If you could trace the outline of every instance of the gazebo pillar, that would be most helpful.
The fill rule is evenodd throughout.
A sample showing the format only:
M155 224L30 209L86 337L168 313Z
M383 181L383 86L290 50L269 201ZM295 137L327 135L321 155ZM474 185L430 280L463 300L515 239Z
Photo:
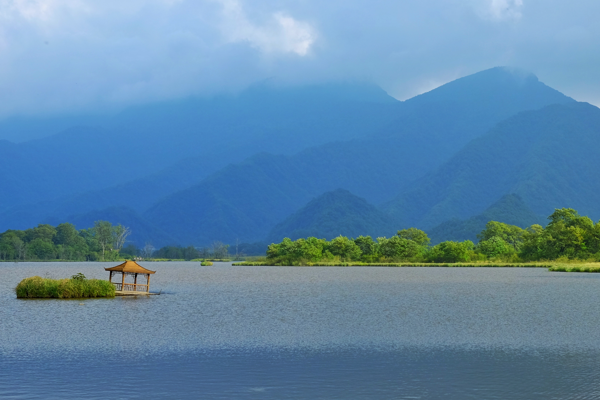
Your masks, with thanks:
M125 282L125 278L126 274L125 272L122 272L122 283L121 290L123 291L125 290L124 286Z
M134 291L137 291L137 279L138 273L135 273L134 278Z
M147 274L147 287L146 291L149 292L150 276L150 274Z

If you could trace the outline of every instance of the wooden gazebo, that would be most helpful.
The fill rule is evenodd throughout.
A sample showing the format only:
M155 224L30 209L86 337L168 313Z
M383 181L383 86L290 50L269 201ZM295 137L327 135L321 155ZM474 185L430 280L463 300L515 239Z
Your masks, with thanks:
M150 275L156 273L141 266L134 261L127 261L119 265L111 268L105 268L106 271L110 271L110 275L109 282L112 283L117 291L130 292L149 292ZM121 273L121 277L120 282L113 282L112 280L113 276L119 273ZM133 277L133 283L129 282L126 282L126 277ZM146 283L138 283L138 277L142 279Z

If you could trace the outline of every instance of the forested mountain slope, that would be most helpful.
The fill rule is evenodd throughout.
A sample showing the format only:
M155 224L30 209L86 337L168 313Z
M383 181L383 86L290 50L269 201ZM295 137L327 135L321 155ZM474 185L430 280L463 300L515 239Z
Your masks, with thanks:
M306 147L338 140L365 136L387 124L397 116L402 103L392 98L379 88L372 85L347 83L293 88L275 88L265 84L255 86L237 96L225 96L208 99L192 99L133 107L106 121L99 127L73 127L62 133L19 144L0 141L0 180L3 190L0 200L0 229L23 228L35 225L43 218L51 215L62 216L115 206L127 206L140 212L164 196L199 182L211 173L229 164L262 151L292 154Z
M483 231L488 221L495 221L526 228L534 224L545 224L544 219L533 212L523 201L518 195L512 194L504 196L480 214L469 218L465 220L457 219L453 219L446 221L435 227L427 231L433 245L448 240L459 241L470 240L477 244L478 239L477 235Z
M386 215L364 199L358 197L343 189L338 189L333 191L325 193L314 199L272 229L267 237L267 243L279 243L285 237L295 240L299 238L311 237L323 238L330 240L340 235L349 237L368 236L374 237L383 236L393 236L396 232L395 228Z
M424 229L431 228L451 218L467 218L483 211L504 194L515 193L538 215L549 215L555 208L568 207L579 210L581 214L596 218L600 218L600 173L600 160L596 155L600 142L600 109L587 103L575 103L564 105L552 105L536 111L523 112L499 124L486 135L471 142L446 163L415 183L384 207L402 227L414 226Z
M203 243L214 239L232 243L235 239L251 242L261 240L279 222L293 213L314 197L337 188L343 188L375 204L391 199L411 182L439 166L475 136L482 135L510 113L556 103L575 103L571 99L542 84L535 77L500 68L495 68L459 80L408 101L402 116L388 126L367 138L328 144L308 149L292 156L277 156L264 154L225 168L194 187L177 193L154 205L144 215L184 242Z

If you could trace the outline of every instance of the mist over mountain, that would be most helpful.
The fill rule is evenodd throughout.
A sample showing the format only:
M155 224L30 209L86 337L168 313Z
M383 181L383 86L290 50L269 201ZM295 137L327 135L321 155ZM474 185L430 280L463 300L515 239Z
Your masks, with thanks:
M464 219L482 212L505 193L516 193L536 215L550 215L555 208L567 207L576 209L582 214L596 219L600 217L598 198L600 191L600 177L597 173L600 163L595 155L596 150L600 144L600 109L587 103L574 103L548 106L540 110L524 112L504 121L484 136L472 141L446 163L413 184L384 207L402 226L415 226L426 229L431 228L451 218Z
M458 219L453 219L446 221L431 229L426 231L431 240L432 245L448 240L459 241L470 240L477 244L478 240L477 235L483 231L489 221L495 221L526 228L534 224L545 224L544 218L535 214L523 201L518 195L510 194L502 197L483 212L482 213L464 220Z
M271 243L279 243L285 237L295 240L299 238L314 237L330 240L341 235L349 237L368 236L377 237L394 235L396 231L393 223L391 223L385 214L362 198L355 196L347 190L339 189L325 193L314 199L283 221L278 224L269 232L266 242Z
M126 206L141 212L156 201L172 192L188 187L228 164L266 150L290 155L306 147L336 140L364 136L395 118L400 103L374 85L348 83L295 88L278 88L265 84L255 86L237 96L226 96L207 99L191 99L133 107L104 122L100 127L72 127L62 133L23 143L0 142L0 180L7 195L0 197L2 228L31 226L48 216L63 216L116 206Z

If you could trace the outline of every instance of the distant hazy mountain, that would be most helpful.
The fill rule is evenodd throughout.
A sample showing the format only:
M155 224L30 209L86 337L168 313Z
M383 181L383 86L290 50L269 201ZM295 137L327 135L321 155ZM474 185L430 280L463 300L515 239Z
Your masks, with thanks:
M267 243L279 243L285 236L293 240L311 236L330 240L338 236L356 237L369 235L373 237L394 235L396 231L394 226L389 220L386 215L364 199L358 197L343 189L327 192L314 199L273 228L267 237Z
M3 190L0 200L0 229L23 228L37 224L43 217L54 216L65 217L74 213L83 213L112 206L126 206L141 212L161 198L199 182L211 173L231 163L263 151L291 154L313 145L365 136L385 125L395 118L402 103L392 98L377 86L362 84L336 84L295 88L276 88L264 84L253 87L237 96L226 96L209 99L192 99L133 107L104 122L102 126L92 128L77 126L58 134L19 144L0 140L0 180Z
M0 141L5 140L14 143L20 143L42 138L58 134L73 127L83 126L96 127L105 125L110 118L110 115L106 113L97 114L87 113L70 113L72 114L41 116L37 116L17 115L5 118L0 120Z
M496 221L525 228L535 224L544 224L545 222L543 218L535 214L523 201L518 195L512 194L504 196L479 215L474 216L465 220L457 219L453 219L442 223L436 227L429 230L427 232L433 244L448 240L459 241L470 240L476 243L478 242L477 235L484 229L488 221Z
M408 157L411 163L415 162L425 166L433 163L437 166L444 162L471 140L482 135L499 122L522 111L539 109L550 104L562 104L574 102L574 100L540 82L534 74L513 68L497 67L452 81L431 91L407 100L403 109L404 116L381 132L381 136L403 137L402 147L406 146L411 150L402 156Z
M230 242L237 240L252 242L264 238L276 224L293 213L315 196L341 187L376 204L391 199L413 181L424 176L450 158L474 137L484 134L503 119L519 111L536 109L553 103L575 103L571 99L539 82L535 76L500 68L495 68L453 82L406 102L402 116L367 138L327 144L307 149L293 156L278 156L263 154L248 159L241 163L229 166L189 189L176 193L157 203L143 215L184 242L205 243L211 240ZM477 211L485 209L490 202Z
M77 229L86 229L94 226L94 222L101 220L108 221L115 225L120 224L131 229L131 234L127 239L127 241L141 247L148 243L160 246L174 244L189 245L189 243L179 243L173 238L166 234L160 229L142 218L133 210L123 207L111 207L106 209L94 211L85 214L68 216L67 221L75 225ZM66 221L52 218L42 222L47 223L55 226Z
M596 154L600 144L600 109L586 103L573 103L565 105L552 105L536 111L523 112L501 123L486 135L471 142L446 163L412 185L394 200L387 204L385 208L402 226L415 226L428 229L452 218L467 218L483 211L504 194L515 193L538 215L550 215L555 208L569 207L595 219L600 218L600 160Z

